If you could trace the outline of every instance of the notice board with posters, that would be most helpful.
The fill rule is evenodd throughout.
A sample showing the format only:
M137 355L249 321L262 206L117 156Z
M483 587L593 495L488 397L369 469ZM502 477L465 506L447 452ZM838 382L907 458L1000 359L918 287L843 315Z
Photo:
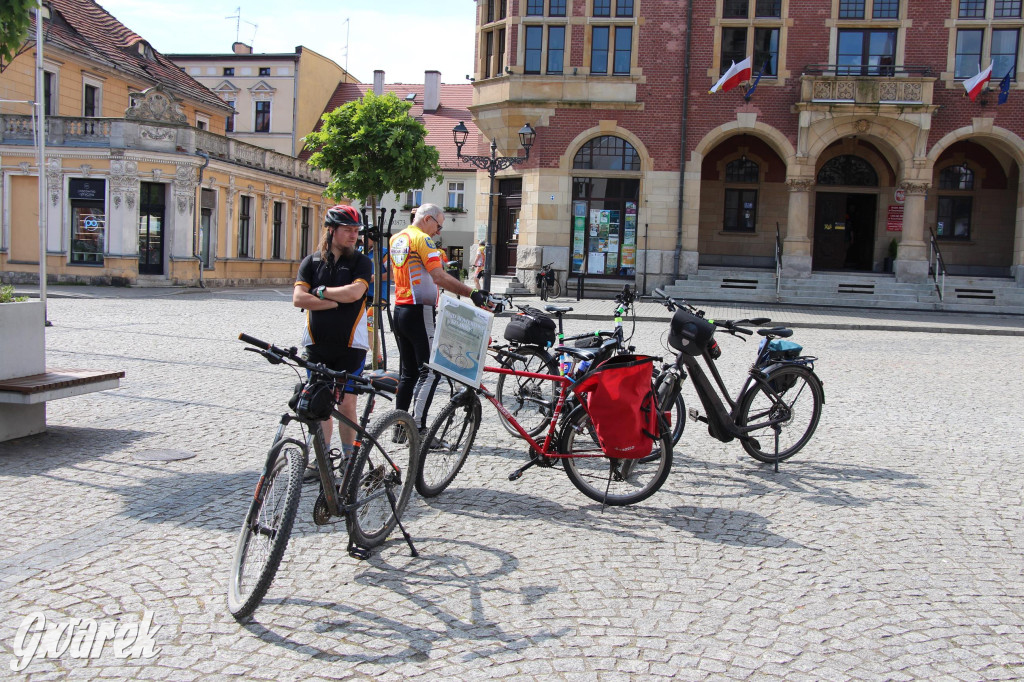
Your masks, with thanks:
M887 211L887 215L886 230L892 232L901 232L903 227L904 205L889 205Z

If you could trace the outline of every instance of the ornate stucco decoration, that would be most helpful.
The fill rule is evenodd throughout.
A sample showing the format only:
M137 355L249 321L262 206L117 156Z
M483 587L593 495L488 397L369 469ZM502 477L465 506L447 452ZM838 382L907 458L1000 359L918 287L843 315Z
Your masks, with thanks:
M46 178L48 194L52 206L58 206L62 192L62 164L60 158L48 158L46 165Z
M926 194L930 185L927 183L908 181L901 181L898 186L906 192L907 194L922 195Z
M162 86L158 85L139 92L131 92L130 96L134 104L125 111L125 118L131 120L184 124L188 122L186 117L174 96L164 91Z
M862 134L867 132L870 127L870 122L865 119L858 119L854 124L854 128L857 132Z
M137 196L138 184L138 165L136 161L122 160L112 160L110 177L112 198L115 208L120 208L121 202L125 202L129 209L134 210Z
M794 192L802 191L804 192L811 191L815 185L815 180L808 178L799 178L795 179L790 179L786 180L786 184L789 191Z
M178 213L183 214L187 213L191 214L194 210L195 198L195 191L198 183L195 168L191 165L179 164L176 168L174 183L174 191Z

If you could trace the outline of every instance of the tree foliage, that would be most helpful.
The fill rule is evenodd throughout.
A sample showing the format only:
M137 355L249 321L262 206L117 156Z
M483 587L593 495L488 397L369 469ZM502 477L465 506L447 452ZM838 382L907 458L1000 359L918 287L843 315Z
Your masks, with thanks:
M345 197L362 201L370 197L376 208L376 198L392 193L399 193L424 187L427 180L432 180L435 185L442 181L438 150L425 143L427 128L408 114L411 103L400 101L392 92L379 97L370 91L361 99L350 102L323 116L321 129L310 133L305 139L307 149L314 151L309 160L310 166L331 171L332 178L324 194L337 200Z
M0 61L11 62L27 35L30 25L32 11L38 6L37 0L1 0L0 5Z

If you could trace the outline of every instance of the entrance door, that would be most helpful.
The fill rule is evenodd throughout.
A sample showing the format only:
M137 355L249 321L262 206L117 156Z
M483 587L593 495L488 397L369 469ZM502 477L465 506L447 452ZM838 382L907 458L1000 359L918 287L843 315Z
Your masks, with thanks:
M165 185L156 183L148 183L142 182L140 186L139 247L139 274L164 275L163 261L164 243L165 197Z
M877 199L876 194L819 192L816 196L816 210L813 253L813 270L848 270L871 271L873 267L873 252Z
M495 245L495 275L514 275L517 262L517 251L519 232L519 220L520 216L522 179L510 179L499 181L499 194L497 224L497 239Z

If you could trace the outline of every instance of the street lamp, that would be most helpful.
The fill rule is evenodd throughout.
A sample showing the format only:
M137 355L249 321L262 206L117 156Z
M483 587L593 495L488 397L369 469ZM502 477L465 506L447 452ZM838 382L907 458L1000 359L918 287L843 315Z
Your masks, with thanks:
M487 172L489 176L489 188L488 219L485 252L485 265L484 288L489 291L491 287L491 274L494 268L493 240L493 216L494 180L497 172L523 162L527 160L536 136L535 130L527 122L518 132L520 143L525 151L524 157L496 157L496 142L492 139L490 147L490 156L484 156L462 155L461 150L466 141L469 131L461 120L458 125L453 128L453 136L457 149L457 157Z

